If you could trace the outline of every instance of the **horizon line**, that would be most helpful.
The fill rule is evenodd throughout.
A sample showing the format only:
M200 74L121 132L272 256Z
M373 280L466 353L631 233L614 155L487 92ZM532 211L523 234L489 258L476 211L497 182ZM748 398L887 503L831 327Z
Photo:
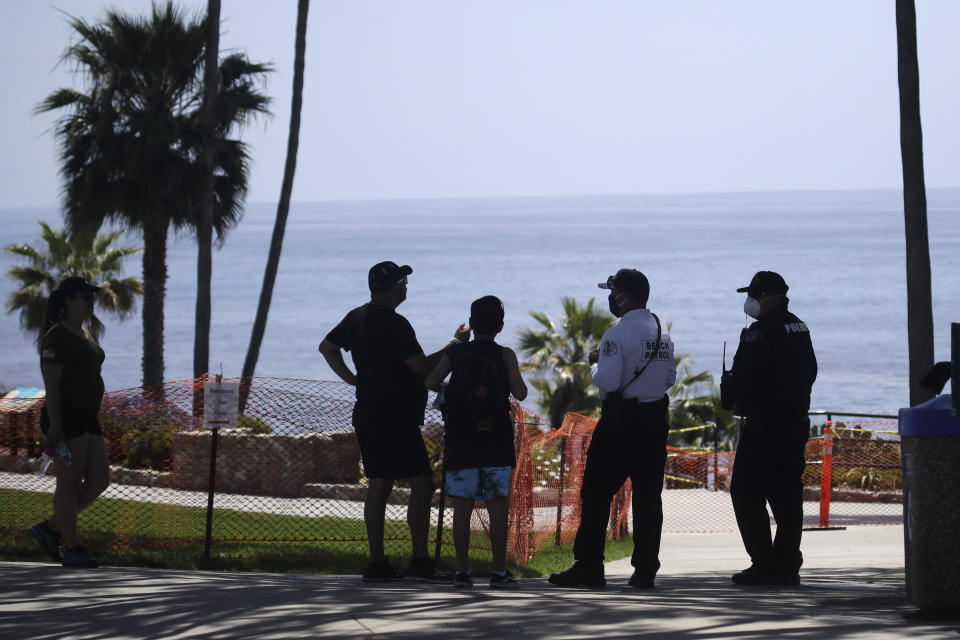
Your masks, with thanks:
M675 192L668 191L658 192L558 194L439 196L370 197L291 200L290 205L301 204L322 204L408 202L435 202L481 200L559 200L615 198L696 197L712 196L763 195L794 194L878 192L903 192L903 187L850 187L846 188L806 189L799 188L787 189L714 191L710 190ZM61 209L59 204L47 205L0 205L0 211L15 210L38 210ZM926 187L925 192L960 190L960 185L955 186L946 186ZM256 200L245 202L243 206L260 205L275 205L277 200Z

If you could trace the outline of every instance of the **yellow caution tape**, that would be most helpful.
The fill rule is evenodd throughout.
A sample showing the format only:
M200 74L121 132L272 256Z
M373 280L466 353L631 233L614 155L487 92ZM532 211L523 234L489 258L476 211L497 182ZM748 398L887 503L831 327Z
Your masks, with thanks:
M673 429L668 431L668 434L682 433L697 430L710 429L714 427L714 425L708 425L695 426L679 429Z
M665 473L664 478L679 482L685 482L691 484L702 485L706 485L705 481L693 480L687 478L666 474Z
M859 428L839 427L834 427L833 430L836 431L863 432L872 433L895 434L899 434L899 430L879 430Z

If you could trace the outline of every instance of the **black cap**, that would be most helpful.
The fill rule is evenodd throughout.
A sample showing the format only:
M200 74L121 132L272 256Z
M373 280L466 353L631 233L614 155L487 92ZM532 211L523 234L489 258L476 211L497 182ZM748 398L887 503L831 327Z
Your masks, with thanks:
M746 292L751 297L758 299L776 295L785 295L789 289L783 278L778 273L770 271L759 271L754 276L748 286L739 288L736 291L742 293Z
M368 285L371 292L382 291L388 289L396 284L405 277L412 274L412 268L406 265L400 266L391 261L387 261L376 264L372 267L368 274Z
M649 283L645 275L641 272L635 269L629 269L625 268L619 270L615 275L608 277L607 281L603 283L599 283L598 287L604 289L615 289L625 292L638 298L643 301L648 300L650 290Z
M81 277L75 276L71 276L64 279L56 290L65 297L69 297L79 294L92 294L98 292L101 288L90 284Z

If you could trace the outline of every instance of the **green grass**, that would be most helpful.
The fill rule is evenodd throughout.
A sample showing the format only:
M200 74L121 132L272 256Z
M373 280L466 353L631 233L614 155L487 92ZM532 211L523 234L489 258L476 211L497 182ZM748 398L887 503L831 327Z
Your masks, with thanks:
M209 562L203 559L206 512L204 508L106 498L100 498L80 516L80 529L85 543L107 565L165 568L339 574L360 574L366 562L367 547L363 520L353 518L294 516L219 509L214 510L212 547ZM49 561L28 532L31 525L49 515L52 505L52 494L10 489L0 489L0 558L7 560ZM543 576L567 568L572 562L572 546L542 548L525 566L510 566L512 572L523 577ZM404 520L388 520L386 524L387 552L399 565L409 556L408 528ZM471 564L475 574L484 575L491 570L489 541L483 532L475 531L472 540ZM606 558L612 560L631 555L632 544L629 538L606 543ZM453 568L454 551L450 529L445 529L442 536L441 566ZM437 532L433 529L430 536L432 553Z
M544 576L567 569L573 564L572 545L563 545L561 546L545 546L538 550L530 561L525 565L525 569L531 573L527 575L538 576ZM606 562L631 556L633 550L632 537L628 537L606 542L604 554Z

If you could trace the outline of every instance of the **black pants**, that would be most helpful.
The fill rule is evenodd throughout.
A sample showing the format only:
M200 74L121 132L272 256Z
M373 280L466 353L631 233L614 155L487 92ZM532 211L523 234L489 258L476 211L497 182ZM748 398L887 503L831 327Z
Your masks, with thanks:
M661 495L666 457L667 419L667 397L660 401L649 403L627 402L625 425L614 430L602 416L595 430L587 455L581 491L582 514L574 545L574 558L587 564L602 563L612 498L629 476L632 482L633 544L632 564L641 574L654 576L660 566L658 558L663 517Z
M804 416L777 421L748 418L742 431L736 453L731 484L731 496L738 525L745 548L753 563L778 571L795 573L803 563L800 548L803 515L802 510L802 475L805 464L804 452L809 433L809 419ZM776 538L771 538L768 502L777 525Z

